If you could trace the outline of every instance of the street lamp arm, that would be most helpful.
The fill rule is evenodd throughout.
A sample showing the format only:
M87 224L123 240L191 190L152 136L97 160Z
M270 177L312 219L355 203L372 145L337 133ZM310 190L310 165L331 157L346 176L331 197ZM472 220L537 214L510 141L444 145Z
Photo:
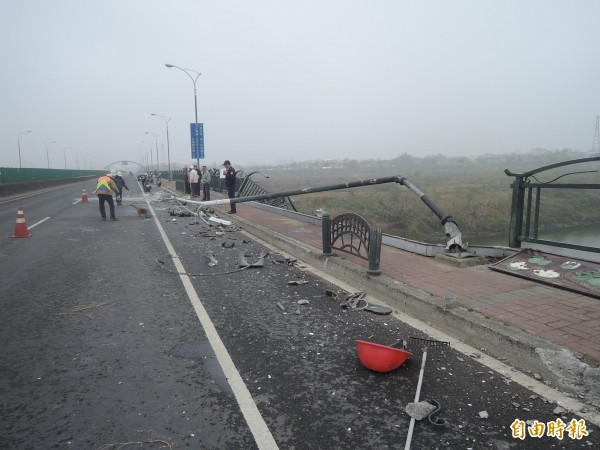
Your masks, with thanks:
M18 136L18 145L19 163L19 169L21 169L22 168L21 159L20 139L20 137L24 134L33 132L30 130L29 130L21 132Z
M197 80L201 74L201 73L191 69L185 69L175 65L170 64L166 64L164 65L168 68L176 68L184 72L192 81L194 85L194 89L195 89ZM196 76L197 77L192 77L189 72L193 72Z
M159 115L161 114L152 113L149 115L153 116L157 116L163 119L164 122L168 124L168 123L171 119L171 117L167 116Z
M247 176L249 179L253 174L258 173L262 174L265 178L269 178L270 177L263 172L261 171L254 171L248 175Z

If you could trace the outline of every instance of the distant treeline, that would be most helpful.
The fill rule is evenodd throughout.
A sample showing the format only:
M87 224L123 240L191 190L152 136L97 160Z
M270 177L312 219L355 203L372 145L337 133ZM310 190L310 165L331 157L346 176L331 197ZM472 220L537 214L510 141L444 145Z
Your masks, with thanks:
M404 154L390 160L316 160L256 168L268 173L269 179L254 179L271 192L396 175L404 176L425 193L439 206L454 217L464 237L493 234L508 234L513 177L506 176L504 169L517 173L564 161L591 157L589 153L568 150L552 151L534 148L531 152L499 155L486 155L470 158L438 155L419 158ZM353 212L361 215L371 223L383 228L384 232L413 239L440 242L445 240L443 228L437 219L418 197L401 185L387 184L305 195L294 197L294 204L301 213L312 214L320 207L335 216L345 212ZM546 228L600 223L600 190L546 189L541 198L540 224ZM565 167L541 174L541 181L548 181L571 172L559 180L563 183L600 183L599 162Z
M551 150L540 148L535 148L526 153L520 152L501 154L485 154L471 157L461 156L450 156L439 154L422 157L413 156L405 152L392 159L352 159L348 158L340 159L317 159L280 164L262 165L255 167L262 170L279 169L327 169L390 168L407 169L436 167L455 167L459 166L466 167L478 166L507 168L518 167L521 172L542 166L568 160L587 158L593 156L588 152L583 152L571 149Z

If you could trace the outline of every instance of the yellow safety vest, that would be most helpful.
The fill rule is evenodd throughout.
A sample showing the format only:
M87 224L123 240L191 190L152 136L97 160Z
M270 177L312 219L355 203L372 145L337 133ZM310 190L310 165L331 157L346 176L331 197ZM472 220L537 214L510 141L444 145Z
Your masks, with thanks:
M106 176L105 176L98 178L98 182L96 191L104 190L111 191L110 182L110 178Z

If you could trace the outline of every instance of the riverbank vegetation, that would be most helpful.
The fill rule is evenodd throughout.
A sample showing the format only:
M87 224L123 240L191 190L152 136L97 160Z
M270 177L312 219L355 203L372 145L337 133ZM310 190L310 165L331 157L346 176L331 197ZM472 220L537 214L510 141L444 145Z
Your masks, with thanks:
M518 174L552 164L574 159L589 158L590 154L570 150L554 151L535 149L528 153L517 153L502 155L487 155L470 158L438 155L419 158L404 153L393 160L319 160L256 168L268 174L268 179L259 179L258 174L253 179L271 192L319 186L398 175L404 176L414 185L426 194L440 207L455 218L464 237L508 233L510 218L512 190L510 186L515 178L504 174L504 168ZM387 233L418 240L441 242L445 241L444 231L438 219L415 194L399 184L386 184L296 196L292 199L298 211L313 215L317 209L327 210L333 217L344 212L353 212L361 215L370 223L382 228ZM600 223L600 190L544 189L541 196L540 223L544 228ZM541 173L530 182L549 182L558 177L552 184L577 183L600 184L600 161L568 166Z

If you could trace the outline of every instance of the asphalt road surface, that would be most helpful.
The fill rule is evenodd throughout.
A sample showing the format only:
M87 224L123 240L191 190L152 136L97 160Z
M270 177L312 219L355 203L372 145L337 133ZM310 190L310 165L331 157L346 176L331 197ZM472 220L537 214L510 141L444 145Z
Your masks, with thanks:
M128 205L117 206L117 222L101 222L92 182L68 186L0 204L0 261L2 272L0 348L0 384L1 406L0 449L114 449L119 448L190 449L404 449L410 419L404 407L414 400L421 363L421 345L412 344L413 357L398 369L387 373L371 372L358 361L355 339L387 344L410 337L428 337L392 315L381 315L340 307L347 293L331 281L319 278L307 267L231 226L208 225L191 217L172 217L168 211L177 206L166 192L156 187L145 197L134 178L126 178L130 189L123 200L148 209L147 217ZM555 412L557 405L511 381L509 377L480 364L478 354L465 354L446 347L429 348L420 399L434 399L441 404L445 427L436 428L426 420L416 421L411 449L497 449L600 448L599 427L567 412ZM23 206L31 238L12 239L18 205ZM263 267L238 268L240 251L253 263L265 252ZM536 438L533 420L547 426ZM80 202L82 189L87 188L90 202ZM513 436L513 431L526 431L522 439ZM556 429L548 436L548 424ZM561 420L565 425L561 440Z

